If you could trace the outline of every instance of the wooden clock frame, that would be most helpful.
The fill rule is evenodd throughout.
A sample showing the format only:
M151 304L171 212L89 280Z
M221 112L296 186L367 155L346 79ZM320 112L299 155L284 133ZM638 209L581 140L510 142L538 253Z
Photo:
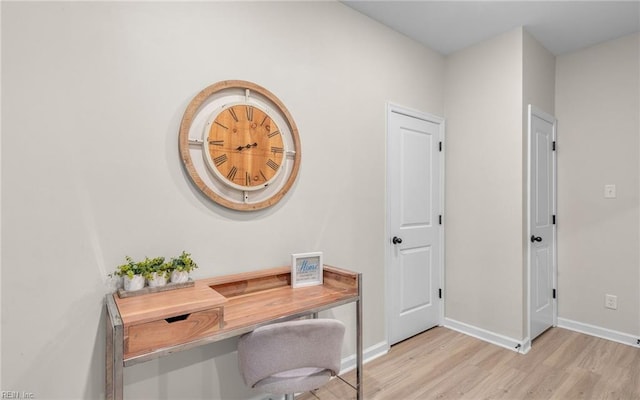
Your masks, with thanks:
M216 83L207 87L195 96L188 105L183 116L179 132L179 149L182 162L192 182L205 196L216 203L233 210L246 211L260 210L272 206L281 200L291 188L297 177L301 161L300 141L297 127L291 115L283 103L272 93L263 87L251 82L239 80L230 80ZM285 155L280 178L272 185L266 185L258 190L244 191L233 184L221 179L220 175L203 166L206 162L202 160L206 155L208 143L205 139L205 120L211 122L216 111L221 112L236 104L243 104L258 108L273 119L285 138ZM257 193L258 200L250 201L254 193ZM203 153L198 158L197 153Z

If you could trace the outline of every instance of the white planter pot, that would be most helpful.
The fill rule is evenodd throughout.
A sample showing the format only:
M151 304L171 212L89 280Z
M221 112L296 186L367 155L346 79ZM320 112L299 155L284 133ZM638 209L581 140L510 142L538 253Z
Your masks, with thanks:
M178 271L174 270L171 274L171 282L174 283L184 283L188 281L189 277L189 272L185 271Z
M156 287L165 286L167 282L167 279L164 273L159 274L155 272L152 275L151 279L147 279L149 287Z
M145 278L141 275L135 275L131 278L125 275L123 278L124 288L124 290L128 291L132 291L139 290L143 288L145 284Z

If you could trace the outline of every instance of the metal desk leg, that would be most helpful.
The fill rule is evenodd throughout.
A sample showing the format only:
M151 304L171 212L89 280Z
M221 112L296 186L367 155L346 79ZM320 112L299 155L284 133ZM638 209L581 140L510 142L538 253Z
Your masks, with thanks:
M106 309L106 350L105 359L106 371L105 394L106 400L123 400L123 371L124 367L123 358L123 326L121 318L113 297L110 294L105 297Z
M356 302L356 342L357 340L356 347L357 357L356 374L357 400L363 400L363 387L362 383L363 375L363 346L362 323L362 274L358 273L358 299Z

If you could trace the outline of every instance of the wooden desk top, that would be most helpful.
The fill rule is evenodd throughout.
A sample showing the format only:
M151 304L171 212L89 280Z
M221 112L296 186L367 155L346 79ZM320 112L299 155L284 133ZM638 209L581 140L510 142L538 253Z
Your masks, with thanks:
M293 289L290 285L290 267L281 267L211 278L196 280L193 287L124 298L120 298L114 293L114 298L121 316L125 329L130 326L218 307L223 309L224 325L216 334L224 335L229 332L298 314L307 311L350 300L359 295L357 273L325 265L323 273L323 284Z
M289 286L270 289L229 298L224 307L224 327L220 333L269 321L273 321L311 309L335 303L341 300L357 296L357 290L354 294L347 290L338 289L334 287L320 285L293 289Z

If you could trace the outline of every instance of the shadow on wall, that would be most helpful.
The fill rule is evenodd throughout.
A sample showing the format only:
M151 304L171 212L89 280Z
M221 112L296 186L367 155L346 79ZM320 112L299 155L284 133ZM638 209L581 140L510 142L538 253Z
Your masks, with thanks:
M132 399L215 399L248 399L254 397L255 393L245 386L240 375L237 360L237 336L225 340L185 351L137 365L125 368L124 374L125 398Z
M101 303L97 308L95 301L95 294L89 292L81 298L72 303L64 313L60 315L55 325L40 326L40 335L46 335L47 341L40 352L34 356L32 361L21 376L17 377L10 390L16 390L30 392L37 398L43 398L44 394L49 398L69 399L82 396L82 398L104 398L104 359L105 347L104 310ZM66 364L70 359L69 351L81 352L87 350L83 345L91 346L91 341L86 336L86 332L96 332L93 344L92 354L88 364L83 368L87 374L83 376L65 376ZM63 376L67 379L85 382L84 395L69 392L70 389L58 380ZM104 288L101 281L97 281L94 290L103 292ZM46 381L41 379L34 383L34 377L46 377ZM86 325L94 325L93 328ZM56 327L60 327L56 332Z
M88 369L87 379L83 398L87 399L94 398L105 398L105 363L106 325L105 319L106 317L106 311L104 305L101 308L99 323L97 325L97 329L92 354L90 358L91 362Z

